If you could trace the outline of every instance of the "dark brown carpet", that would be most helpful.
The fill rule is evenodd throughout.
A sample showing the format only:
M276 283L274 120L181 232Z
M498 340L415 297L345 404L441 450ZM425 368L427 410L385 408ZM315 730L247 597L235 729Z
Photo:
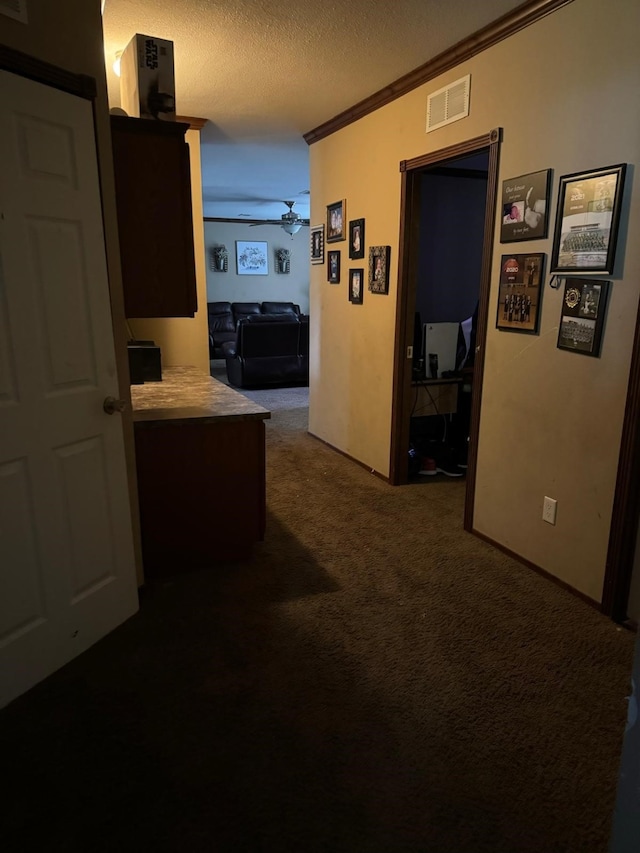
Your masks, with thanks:
M98 645L2 712L2 775L10 790L3 798L6 851L241 851L297 853L441 853L606 851L629 688L633 638L583 603L462 530L463 483L430 481L393 489L307 435L305 407L278 410L268 428L268 534L252 561L148 584L139 614ZM224 497L212 483L211 512Z

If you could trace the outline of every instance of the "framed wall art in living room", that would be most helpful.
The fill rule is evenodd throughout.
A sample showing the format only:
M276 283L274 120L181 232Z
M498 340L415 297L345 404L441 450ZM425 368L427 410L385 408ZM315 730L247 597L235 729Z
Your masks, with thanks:
M236 249L237 275L268 275L268 258L267 253L268 243L261 241L236 241Z

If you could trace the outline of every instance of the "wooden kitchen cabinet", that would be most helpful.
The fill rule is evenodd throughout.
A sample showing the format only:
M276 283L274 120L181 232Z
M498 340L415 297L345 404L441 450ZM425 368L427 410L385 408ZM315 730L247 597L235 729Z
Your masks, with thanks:
M119 235L126 318L193 317L197 307L189 154L185 136L189 126L185 123L157 121L111 115L111 125Z

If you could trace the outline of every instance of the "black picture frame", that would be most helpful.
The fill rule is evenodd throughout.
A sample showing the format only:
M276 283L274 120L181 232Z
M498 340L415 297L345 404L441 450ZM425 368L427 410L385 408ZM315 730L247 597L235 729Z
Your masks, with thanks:
M357 259L363 259L365 256L365 218L349 221L349 258L354 260Z
M327 205L327 218L326 241L328 243L342 241L346 239L346 199Z
M389 280L390 246L372 246L369 250L368 275L368 288L370 292L375 293L388 294L389 290Z
M325 259L324 255L325 251L324 245L325 241L325 225L320 225L310 227L310 260L311 264L323 264Z
M610 282L606 280L572 277L565 280L564 290L557 345L559 349L567 350L594 357L600 356L606 310L610 286Z
M340 258L341 252L338 250L331 250L326 254L328 255L327 274L327 280L334 285L340 283Z
M502 255L501 260L499 289L496 319L496 328L507 331L534 334L538 334L539 328L543 288L545 253L524 253L522 254Z
M548 232L548 216L550 201L552 170L548 169L507 179L502 182L501 211L502 220L501 225L500 242L505 243L547 238Z
M566 175L559 179L558 203L551 263L551 271L555 273L613 274L626 167L625 163L599 169Z
M349 301L353 304L363 304L363 300L365 281L364 268L351 268L349 271L349 291L348 295Z

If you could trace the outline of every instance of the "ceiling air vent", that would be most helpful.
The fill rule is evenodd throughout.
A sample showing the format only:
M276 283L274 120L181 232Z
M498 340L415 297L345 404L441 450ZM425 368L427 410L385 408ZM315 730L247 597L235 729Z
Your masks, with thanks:
M429 132L465 117L469 115L470 74L427 96L427 118L426 131Z
M0 0L0 13L26 24L28 23L27 8L27 0Z

